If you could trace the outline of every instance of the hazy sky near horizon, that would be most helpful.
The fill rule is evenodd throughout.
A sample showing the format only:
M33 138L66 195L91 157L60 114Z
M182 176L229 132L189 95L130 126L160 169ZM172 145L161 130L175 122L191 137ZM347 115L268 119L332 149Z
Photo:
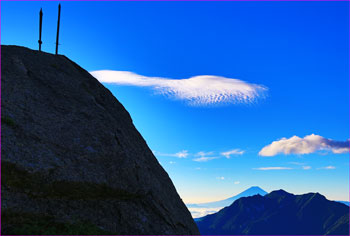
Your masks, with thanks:
M318 192L333 200L349 200L349 2L68 2L62 1L62 6L59 53L67 56L91 73L105 85L128 110L136 126L161 164L172 179L180 195L185 202L203 202L227 198L253 186L258 186L267 191L282 189L297 194L309 192ZM38 12L43 7L43 51L53 53L55 46L58 2L17 2L1 1L1 44L24 46L33 49L38 49Z

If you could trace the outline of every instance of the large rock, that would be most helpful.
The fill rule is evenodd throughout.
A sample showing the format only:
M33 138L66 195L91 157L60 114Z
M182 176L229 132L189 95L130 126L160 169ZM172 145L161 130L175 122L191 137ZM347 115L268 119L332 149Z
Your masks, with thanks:
M123 234L200 234L190 214L177 193L168 175L160 165L142 137L135 128L127 111L108 90L86 71L64 56L58 56L17 46L1 46L1 140L2 188L2 234L9 234L100 234L104 233Z

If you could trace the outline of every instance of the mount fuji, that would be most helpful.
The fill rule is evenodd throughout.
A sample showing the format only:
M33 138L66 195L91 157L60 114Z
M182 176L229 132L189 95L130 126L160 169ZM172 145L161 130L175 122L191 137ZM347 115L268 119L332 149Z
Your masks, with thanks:
M246 190L236 195L226 199L222 200L204 203L194 204L186 204L187 207L190 211L194 219L195 218L201 217L203 216L217 212L223 208L231 205L233 202L242 197L247 197L257 195L266 196L267 192L257 186L252 186Z

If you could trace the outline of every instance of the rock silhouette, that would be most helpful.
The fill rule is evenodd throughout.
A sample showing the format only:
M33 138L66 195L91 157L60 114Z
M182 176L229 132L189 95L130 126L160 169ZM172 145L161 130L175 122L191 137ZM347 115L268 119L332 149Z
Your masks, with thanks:
M109 91L86 71L66 57L32 50L22 47L1 45L1 116L2 212L2 234L200 234L189 212L180 198L168 175L160 165L142 137L136 129L128 112Z

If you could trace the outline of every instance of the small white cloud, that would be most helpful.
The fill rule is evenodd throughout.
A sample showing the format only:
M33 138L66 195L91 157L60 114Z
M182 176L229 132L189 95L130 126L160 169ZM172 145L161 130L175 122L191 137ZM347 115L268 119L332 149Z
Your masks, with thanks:
M216 177L216 179L221 180L225 180L225 177L221 176L222 177Z
M329 170L336 169L336 167L334 166L325 166L327 167L322 167L317 169L324 169Z
M287 138L283 138L277 141L272 142L271 144L264 147L259 153L259 155L264 156L274 156L280 153L289 154L307 154L315 152L319 150L329 150L336 154L348 152L349 150L349 141L335 141L318 135L312 134L306 136L303 138L297 137L299 136L294 136L288 139Z
M207 152L201 151L195 154L195 156L199 158L194 158L193 161L200 162L205 162L215 159L219 158L215 156L209 156L214 154L214 152Z
M305 165L305 163L297 162L289 162L289 164L300 165Z
M196 153L195 156L205 156L212 155L215 153L213 151L209 152L199 151L201 152Z
M240 155L244 154L245 151L243 150L238 149L234 149L229 151L223 152L220 154L222 155L229 159L231 156L232 155Z
M156 152L158 151L153 151L153 154L159 156L167 156L181 158L187 158L187 157L189 154L187 150L182 150L182 151L172 154L166 153Z
M194 168L197 170L201 170L201 168L199 167Z
M235 185L240 184L240 181L235 181L234 183Z
M168 97L186 101L190 105L196 106L211 105L226 103L251 103L264 96L267 90L265 86L249 83L238 79L226 78L221 76L205 75L196 76L186 79L174 79L158 77L150 77L139 75L133 72L125 71L100 70L91 72L89 73L102 83L109 83L130 86L149 87L153 89L156 93L164 95Z
M188 151L187 150L183 150L179 152L174 154L175 157L182 158L186 158L188 155Z
M203 156L201 157L192 159L194 160L192 161L201 162L205 162L219 158L217 157L207 157Z
M255 170L264 170L262 171L271 170L289 170L293 168L285 167L260 167L258 168L252 168Z
M305 170L307 170L311 169L311 166L303 166L301 167Z
M177 162L170 161L169 164L175 164Z

